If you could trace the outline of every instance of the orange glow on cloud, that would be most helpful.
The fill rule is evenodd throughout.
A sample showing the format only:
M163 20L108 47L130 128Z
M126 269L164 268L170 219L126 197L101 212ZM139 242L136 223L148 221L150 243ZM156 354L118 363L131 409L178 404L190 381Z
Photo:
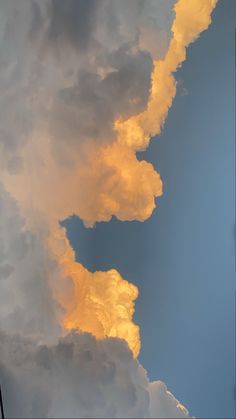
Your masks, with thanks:
M55 294L64 309L62 323L65 329L79 328L83 331L90 332L98 338L113 336L125 339L137 358L140 348L139 327L133 323L134 302L138 295L137 287L124 280L115 269L105 272L91 273L75 260L75 256L63 230L56 226L55 222L75 213L89 226L93 226L96 221L109 221L113 215L122 220L136 220L143 221L150 217L155 207L155 198L162 195L162 182L160 176L149 162L137 160L136 151L145 149L148 145L151 137L160 133L176 92L176 83L173 74L186 58L186 47L197 38L200 33L208 27L211 21L211 13L217 0L179 0L175 6L176 15L172 28L173 36L164 60L154 61L151 90L146 110L125 120L117 119L114 128L118 137L113 143L94 147L91 141L86 163L81 162L75 167L62 169L50 156L50 149L35 151L39 160L41 151L43 163L38 170L39 176L31 176L26 164L24 173L17 176L18 185L13 185L14 177L5 177L7 187L17 199L28 217L30 205L23 191L27 194L26 184L30 183L30 189L34 191L33 203L42 215L47 224L49 237L47 241L49 250L58 262L62 277L68 278L69 288L60 287L60 284L53 285ZM28 157L32 162L32 152ZM41 141L38 147L43 147Z
M59 229L49 238L49 246L53 254L58 260L63 276L72 279L72 292L66 293L59 288L57 298L65 309L66 313L62 320L63 325L67 330L76 329L91 333L99 339L107 337L118 337L127 341L135 356L137 356L140 350L139 327L133 323L132 319L134 312L134 302L138 295L138 288L122 278L120 274L114 269L104 272L90 273L82 264L75 262L75 255L64 233L63 229Z
M186 58L186 47L204 30L208 27L211 21L211 12L217 0L179 0L175 6L176 16L172 27L173 35L165 59L154 62L154 68L152 76L152 85L149 100L145 111L124 121L117 120L114 127L117 132L117 142L102 149L101 160L95 160L95 180L104 169L111 170L111 174L102 186L105 190L100 191L99 198L95 207L96 212L94 220L108 220L107 214L114 214L121 220L130 220L134 219L142 221L150 216L155 206L155 197L162 195L162 182L159 175L153 169L152 165L144 161L137 161L135 151L144 149L148 146L151 136L159 134L176 92L176 84L173 74ZM137 288L122 279L117 271L100 272L90 273L80 265L73 263L74 256L70 254L70 260L64 260L65 269L69 271L74 280L76 294L83 289L79 282L90 284L87 298L78 297L75 308L66 316L64 324L67 328L79 327L83 330L90 331L98 337L109 336L117 336L126 340L135 356L139 354L140 343L137 326L132 323L132 316L134 311L133 302L138 296ZM94 311L98 310L95 316L91 315ZM92 188L94 194L98 189ZM110 306L112 311L107 311ZM86 220L86 214L82 218ZM87 220L92 224L93 220Z
M207 29L211 21L211 14L212 10L216 4L217 0L179 0L175 6L175 11L176 15L172 27L173 36L164 60L154 61L154 68L152 76L152 85L149 99L147 107L143 112L126 120L117 120L115 124L115 128L118 134L118 142L127 145L134 150L143 150L147 147L152 136L160 134L163 124L176 93L176 83L173 74L183 62L186 57L186 49L188 45L196 39L203 30Z

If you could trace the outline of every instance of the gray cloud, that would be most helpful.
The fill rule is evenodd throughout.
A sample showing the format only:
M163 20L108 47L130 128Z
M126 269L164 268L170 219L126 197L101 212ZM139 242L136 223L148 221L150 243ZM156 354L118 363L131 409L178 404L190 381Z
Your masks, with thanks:
M161 382L149 383L147 377L146 372L133 356L124 341L113 338L98 341L90 335L73 332L49 347L38 342L16 336L11 336L0 332L0 369L6 413L7 417L78 417L85 418L97 417L120 418L144 417L167 418L188 417L188 411L180 409L176 400ZM152 397L159 401L153 404Z
M49 256L43 242L26 228L24 220L19 214L16 203L3 188L0 183L0 285L1 289L0 298L0 327L4 330L18 331L29 334L40 334L48 336L58 334L60 329L57 323L57 314L60 310L58 304L54 301L49 283L47 279L49 275L58 279L58 274L55 263Z
M173 16L171 12L175 0L150 0L147 2L143 0L68 0L65 2L62 0L33 0L31 7L31 21L29 34L34 38L38 36L42 36L43 42L49 46L57 49L57 52L69 46L84 53L88 52L96 54L96 48L101 48L116 49L116 47L127 42L140 42L145 49L150 50L150 29L154 35L158 35L158 40L162 35L161 44L157 48L153 48L159 55L163 55L167 47L170 27ZM166 38L163 36L166 31Z
M55 156L77 152L81 142L92 141L96 144L113 142L114 138L113 121L119 117L127 117L142 110L146 104L150 86L150 76L152 68L152 58L158 58L166 51L171 34L170 29L173 16L172 10L173 0L155 1L120 0L116 1L99 0L37 1L23 0L19 3L14 1L0 3L1 18L0 45L0 86L1 90L0 109L0 168L14 174L19 172L24 166L24 148L34 135L50 135ZM151 38L155 40L153 49L150 42ZM146 52L149 48L153 56Z
M59 49L64 48L68 45L80 51L85 51L89 46L92 35L96 28L96 13L102 0L67 0L66 2L62 0L58 0L38 1L36 0L31 2L31 20L29 33L31 40L34 40L43 33L44 43L49 45L54 48Z
M66 2L62 0L52 0L49 9L49 13L50 21L47 34L48 36L49 42L62 44L64 40L70 43L76 48L80 48L83 50L87 48L96 23L95 18L97 9L99 5L99 0L67 0Z
M146 104L149 92L152 60L162 57L168 47L172 17L172 1L100 0L34 1L24 0L20 2L10 1L0 3L0 167L0 172L6 171L12 175L11 181L21 188L16 175L21 170L37 179L41 162L37 166L38 150L30 150L32 171L27 167L24 152L32 137L39 147L42 138L49 138L53 155L59 163L49 180L42 177L46 183L58 173L59 198L66 196L68 185L62 184L64 173L60 163L67 161L66 154L81 160L80 154L83 144L92 141L94 145L109 144L114 140L113 122L116 118L129 116L142 110ZM90 335L73 333L55 343L55 338L62 332L57 320L61 310L53 295L57 282L63 290L64 285L55 261L46 248L45 231L41 231L41 221L36 214L37 233L29 231L19 211L16 203L0 184L0 329L0 371L7 416L16 417L178 417L187 417L187 412L180 409L179 404L160 381L150 385L145 371L131 353L124 342L118 339L109 339L98 341ZM105 167L105 176L102 170L97 185L115 173L110 169ZM115 168L118 178L115 184L120 185L119 171ZM150 53L145 52L149 46ZM70 166L72 180L73 170ZM16 332L20 335L9 335Z
M141 112L147 103L150 86L150 77L152 69L152 61L149 53L139 51L132 53L128 45L106 56L106 63L113 69L103 78L95 73L82 70L78 73L76 83L72 86L60 90L53 104L50 119L50 130L52 141L55 153L59 148L59 142L63 142L68 148L79 149L81 142L95 141L98 146L101 143L111 143L115 136L113 125L116 118L121 117L126 118L137 112Z

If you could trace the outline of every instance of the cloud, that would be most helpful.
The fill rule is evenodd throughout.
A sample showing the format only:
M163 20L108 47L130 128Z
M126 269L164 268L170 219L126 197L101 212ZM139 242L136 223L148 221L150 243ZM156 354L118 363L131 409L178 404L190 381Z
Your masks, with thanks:
M57 302L53 299L51 287L47 278L50 276L58 279L58 274L55 263L48 253L43 242L26 228L24 219L20 215L15 201L9 195L0 183L0 286L1 290L0 297L0 326L2 330L20 331L27 334L36 334L46 336L51 336L60 333L60 327L58 321L58 312L60 312L60 308Z
M5 186L17 200L27 221L27 226L36 236L41 238L42 220L49 234L41 241L51 257L57 245L58 222L75 213L90 227L99 221L109 221L113 215L122 220L136 220L143 221L150 217L156 205L155 199L162 195L162 180L149 162L137 160L136 151L147 147L152 135L159 134L175 95L176 85L173 74L186 58L186 48L211 23L211 12L216 2L212 0L194 0L190 6L188 0L179 0L175 6L175 17L171 26L173 34L164 57L156 59L149 53L140 49L143 30L150 21L150 9L157 11L152 2L146 7L144 2L117 3L104 1L98 2L96 12L83 2L69 1L66 6L62 2L34 3L33 7L25 0L22 9L15 3L11 6L2 6L7 18L1 40L6 59L2 107L8 110L12 104L13 117L9 119L6 111L6 126L2 128L10 137L0 136L4 162L9 161L2 177ZM98 336L105 335L126 338L136 356L140 346L137 328L132 322L134 301L138 291L131 292L128 282L117 276L125 290L122 302L112 274L102 273L102 279L108 295L115 296L108 311L109 316L104 316L104 303L97 287L86 285L101 277L100 273L91 274L73 260L73 254L69 258L53 256L62 272L61 276L64 280L59 295L65 295L63 301L58 296L58 288L54 293L66 311L65 317L73 328L72 317L76 325ZM94 27L97 44L87 43L86 51L81 55L75 48L66 47L77 39L79 30L71 19L81 19L80 12L85 7L85 19L96 18L101 25ZM66 41L65 56L42 53L39 47L48 43L48 28L55 26ZM21 117L20 97L23 90L23 103L31 107L32 128ZM112 29L106 22L110 13L115 19L116 41L108 39ZM67 276L64 272L70 271L70 281L76 300L71 299L71 286L67 291L64 286ZM95 319L82 321L80 309L88 316L92 305ZM167 10L160 2L162 16L170 15L172 3L166 2ZM32 26L41 32L41 39L32 39ZM9 46L17 53L17 60L10 72L13 56ZM9 275L11 264L2 267L2 275ZM124 332L124 318L132 331ZM117 307L117 300L121 307L122 317ZM20 114L19 128L15 122ZM23 105L23 116L28 115ZM109 315L115 323L110 325ZM31 131L26 136L25 127ZM40 56L43 64L38 67ZM66 303L74 300L74 306ZM28 53L29 42L33 42ZM169 22L165 28L169 32Z
M0 171L4 189L0 188L0 267L1 283L0 308L2 332L0 342L1 375L7 388L6 405L10 415L19 417L46 416L89 417L93 416L122 417L188 417L187 412L160 382L149 383L145 372L136 359L140 348L139 327L133 323L134 302L138 294L137 288L121 277L117 270L91 273L74 260L74 254L58 222L75 213L90 227L99 221L109 221L113 215L122 220L146 220L152 213L156 204L155 199L162 195L162 180L149 162L137 160L136 152L147 147L152 136L160 133L176 92L174 73L186 58L186 49L210 23L215 0L179 0L173 10L173 1L77 1L24 1L20 2L0 2L0 29ZM55 343L56 336L74 328L95 335L72 333ZM9 336L8 330L30 337ZM17 200L17 206L8 193Z
M44 46L55 49L57 53L64 54L63 49L72 48L84 54L93 52L96 55L96 49L107 51L116 49L120 45L132 42L138 43L142 50L149 50L151 43L153 55L159 57L165 52L170 36L167 31L171 24L172 17L171 10L174 4L174 0L159 0L158 4L152 0L146 2L143 0L121 0L117 1L101 0L88 2L85 0L68 0L66 3L61 0L49 0L49 2L34 0L31 7L31 18L30 33L33 39L40 36ZM159 46L152 44L151 36L155 38L162 36L162 41Z
M49 42L63 44L63 41L71 43L75 48L86 49L88 45L93 32L96 21L95 20L96 10L99 4L99 1L93 0L89 1L83 0L68 0L66 3L62 0L51 0L49 7L49 16L50 22L48 28L47 34Z
M150 215L155 205L154 196L162 194L160 178L149 163L138 161L135 155L128 147L116 144L114 122L118 117L127 118L144 109L148 101L152 68L152 55L139 46L145 44L144 34L149 26L154 4L150 3L150 10L144 2L129 1L120 3L105 1L97 2L96 10L86 9L86 19L97 19L92 29L93 34L89 34L83 48L79 44L77 27L71 23L71 19L81 19L79 7L89 7L82 3L68 2L66 6L61 2L30 2L25 0L20 8L17 2L3 7L3 26L0 46L5 54L5 64L3 76L3 93L0 108L6 106L2 128L8 137L1 136L2 156L2 177L5 187L16 199L26 220L28 230L40 240L39 248L49 252L49 258L55 259L53 252L58 245L57 238L49 251L47 234L41 240L41 231L45 228L52 239L57 228L57 222L75 212L91 227L95 221L109 220L114 212L122 219L133 219L135 210L136 219L143 220ZM104 272L93 276L78 264L74 264L74 271L70 273L70 280L62 273L59 280L51 281L52 293L61 302L60 296L64 294L63 307L68 308L67 303L72 292L70 286L63 286L66 281L80 292L88 281L95 284L103 282L108 294L116 296L105 310L110 316L117 308L117 314L112 316L114 324L107 322L107 316L102 317L91 297L94 292L99 301L100 311L104 310L104 303L97 287L87 287L91 294L86 293L88 305L94 314L92 321L78 320L80 328L87 323L87 330L95 333L95 324L99 323L99 333L124 337L129 340L130 346L137 355L140 345L137 326L132 322L134 301L137 295L137 288L122 279L115 270L117 281L112 281L113 275ZM159 23L164 21L156 14L151 25L156 35L166 29L166 47L170 36L171 12L172 2L160 2L160 13L166 17L166 27ZM46 281L52 276L46 256L44 262L38 263L46 269ZM117 280L126 291L118 292ZM59 257L57 268L64 267ZM81 315L75 303L74 313ZM18 120L15 115L22 115L26 118ZM88 316L88 308L85 303L84 313ZM54 34L60 32L63 42ZM110 25L108 17L112 17L114 25ZM8 267L4 267L3 275L7 274ZM123 324L130 325L127 332ZM65 16L62 22L62 12Z
M73 328L78 328L83 331L87 331L100 338L107 336L112 336L126 339L135 355L139 353L140 347L139 328L133 321L134 303L138 295L138 289L126 280L114 269L107 272L100 272L92 273L75 260L74 253L65 235L65 231L49 219L41 218L41 212L31 211L26 224L24 219L20 216L15 200L2 188L0 192L0 244L0 277L1 283L0 306L0 327L4 330L19 331L27 335L41 335L49 338L60 334L63 329L69 330Z
M189 413L185 407L179 402L167 388L163 382L159 381L154 381L149 384L150 408L150 418L182 418L189 417Z
M125 342L119 339L109 338L102 340L97 340L90 335L73 332L49 346L33 340L23 338L18 335L8 335L0 332L0 369L5 408L7 417L64 417L90 417L125 418L139 417L168 418L189 417L187 410L181 407L163 383L159 382L149 383L146 372L136 359L132 355Z
M94 1L78 0L36 1L23 0L20 5L16 2L1 3L0 60L0 86L1 90L0 111L1 130L0 135L0 167L12 173L17 173L24 168L24 148L37 131L39 137L49 133L54 156L63 158L64 151L70 155L80 151L81 142L92 142L96 145L113 143L116 135L113 128L114 122L118 117L127 118L145 108L149 94L153 55L148 51L147 34L151 31L156 44L163 50L153 54L160 57L166 50L171 36L170 28L173 15L172 10L173 0L158 1L158 8L152 0L148 2L129 0L115 2L104 0Z
M89 228L99 221L109 221L113 215L122 220L136 220L143 221L150 217L156 205L155 199L162 195L162 180L149 162L137 160L136 151L148 146L151 136L160 132L176 92L176 84L173 74L186 58L186 48L211 23L211 12L215 4L214 0L194 0L190 6L188 1L180 0L175 6L175 17L172 23L173 34L164 57L156 59L149 53L140 49L143 28L150 23L150 10L158 11L150 1L150 9L142 2L121 3L101 1L95 16L104 25L97 25L94 36L98 42L96 46L89 43L83 55L74 48L66 47L57 55L49 54L50 50L42 53L39 47L48 43L47 32L43 26L40 40L34 40L28 54L25 45L29 30L27 18L20 10L7 10L8 24L3 31L5 35L9 32L13 48L21 50L24 46L25 61L20 55L14 71L18 76L13 84L13 92L21 92L22 86L27 86L34 124L27 142L19 146L22 169L17 176L5 170L2 177L6 188L16 198L27 221L27 227L39 237L42 229L40 217L49 233L43 244L52 255L57 246L58 221L76 213ZM67 282L67 276L64 272L70 271L71 288L65 289L63 282L60 293L64 298L58 297L58 288L55 293L66 312L65 319L70 319L70 328L74 317L75 325L98 336L105 335L126 338L136 356L140 346L136 325L132 322L134 301L138 292L131 292L127 280L119 279L125 290L122 301L112 275L105 272L101 276L108 295L115 295L108 310L109 316L104 316L104 303L97 287L87 285L101 277L100 273L91 274L73 260L73 253L68 259L65 255L53 256L62 272L61 277ZM46 26L52 23L45 2L39 12L37 1L35 20L40 17ZM115 16L116 43L109 35L112 28L106 23L109 13ZM173 15L169 8L172 3L166 2L167 9L160 9L162 15ZM15 139L11 148L15 152L18 134L15 126ZM64 25L74 6L70 1ZM25 30L17 30L19 23L23 23L26 18ZM124 332L124 318L132 332ZM87 319L92 304L94 319ZM60 2L53 4L55 8L65 7ZM41 56L42 65L34 69ZM80 307L86 315L84 321L81 316ZM11 32L12 18L16 28ZM29 3L23 2L28 12ZM169 22L166 27L167 34L170 29ZM8 42L3 35L3 45ZM122 308L117 310L117 300ZM111 312L114 325L110 324ZM71 39L67 37L67 44L71 44ZM14 93L11 100L14 109ZM16 101L16 112L20 104ZM4 93L9 94L9 86ZM66 304L72 300L74 305ZM22 138L26 139L23 130ZM4 268L5 276L8 268Z
M108 74L103 77L97 73L81 70L78 72L76 82L72 86L59 90L53 103L49 122L52 145L55 155L61 143L69 149L80 152L81 142L95 142L96 146L106 143L110 143L115 140L114 125L115 120L118 116L126 118L144 109L147 103L150 86L150 79L152 68L152 60L150 54L146 52L139 51L132 53L129 46L125 46L107 56L107 63L112 69Z

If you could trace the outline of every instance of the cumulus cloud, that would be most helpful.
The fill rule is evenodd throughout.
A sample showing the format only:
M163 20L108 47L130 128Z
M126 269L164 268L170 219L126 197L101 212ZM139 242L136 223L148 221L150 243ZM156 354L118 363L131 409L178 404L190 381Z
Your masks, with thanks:
M97 2L73 1L63 2L23 0L21 4L11 1L0 5L2 20L0 44L2 70L0 78L1 95L0 104L1 125L0 140L0 169L11 176L11 182L18 191L25 189L25 180L31 171L32 181L31 189L41 205L54 197L54 207L60 208L54 195L55 183L52 179L57 179L58 196L67 196L67 214L63 209L58 218L64 218L72 213L77 213L90 227L97 221L108 221L114 213L120 219L134 219L143 220L149 216L155 207L155 198L163 193L160 178L149 163L141 162L126 147L115 144L117 135L114 125L118 118L126 119L144 110L148 101L154 57L161 57L168 46L171 35L170 27L173 18L172 1L149 2L128 0L114 1L101 0ZM147 51L150 30L160 51ZM77 23L83 19L94 24L78 27ZM34 173L43 171L41 185ZM136 186L141 177L143 185L139 192ZM34 155L42 155L40 165ZM45 137L48 141L47 153L44 146ZM127 212L123 204L128 199ZM47 161L44 154L49 154ZM49 212L45 205L44 211Z
M148 101L152 68L152 53L146 51L144 35L150 26L158 38L161 31L166 31L166 48L169 42L173 2L160 2L160 10L152 3L130 1L124 2L104 1L88 4L84 2L41 2L24 0L20 6L16 1L2 6L2 25L1 47L5 55L5 71L3 75L2 109L7 104L2 124L5 136L1 135L2 177L5 187L17 200L26 219L27 226L38 238L41 227L38 217L44 219L45 227L53 238L56 222L76 212L89 227L97 221L109 220L114 212L120 219L135 219L143 220L150 215L155 205L154 197L161 194L160 178L149 163L139 161L128 147L116 144L116 134L113 122L118 118L127 118L144 109ZM122 284L127 284L124 301L121 305L124 313L115 317L122 319L121 326L105 328L107 334L114 333L124 337L124 318L130 324L133 314L133 302L137 295L137 291L129 293L129 283L119 279ZM82 290L90 274L79 265L71 274L73 286ZM76 22L81 21L81 14L84 9L87 21L95 23L79 29ZM110 274L103 273L104 283L109 291L112 285L104 279L112 278ZM140 344L137 338L137 327L133 325L136 337L132 348L139 348ZM70 290L65 292L67 301L71 294ZM99 317L94 309L95 323ZM81 280L77 281L78 275L74 272L80 272ZM114 298L114 310L119 299ZM111 281L114 292L116 288L115 282ZM43 246L48 247L47 236ZM162 51L154 51L160 56ZM15 116L25 116L26 120ZM153 10L156 15L151 19ZM57 247L56 240L53 247Z
M0 349L1 375L6 393L6 406L10 416L33 417L37 416L80 417L102 416L107 417L187 417L188 413L160 382L149 383L145 372L133 355L137 357L140 349L139 329L133 322L134 302L138 294L137 288L121 277L117 271L89 273L81 264L75 262L73 252L57 222L75 213L90 227L99 221L108 221L114 215L121 220L146 220L156 206L155 199L162 195L162 181L150 163L136 159L136 152L148 146L151 136L160 132L176 92L174 73L186 58L186 48L210 23L215 0L191 0L179 0L173 9L173 2L165 0L124 0L10 1L0 3L0 173L4 188L0 186L0 277L1 291L0 298L1 330ZM56 336L74 327L92 333L98 340L90 335L73 333L55 343ZM9 336L8 330L32 337ZM9 197L8 192L17 200L21 215L15 202Z
M64 417L71 417L89 418L93 417L114 418L124 417L128 418L139 417L168 418L189 417L187 410L180 405L162 382L149 383L146 372L136 359L132 355L125 342L119 339L109 338L102 340L97 340L90 335L73 332L51 345L46 345L39 342L23 338L18 335L10 336L0 332L0 370L6 414L7 417Z
M96 319L101 322L99 328L107 326L107 330L101 336L109 335L108 327L111 327L111 335L124 335L125 340L116 338L98 339L84 332L73 332L58 341L57 336L64 332L58 323L62 308L54 298L59 280L61 293L63 283L58 264L46 247L42 235L48 235L46 230L37 235L29 231L15 201L4 189L1 184L0 191L0 327L0 374L6 417L156 417L188 417L188 412L182 408L161 382L149 383L146 372L135 358L126 343L127 339L126 333L134 334L134 345L137 345L137 332L125 314L125 306L121 311L121 304L124 305L124 295L128 291L135 299L137 291L134 285L126 283L115 270L106 273L98 272L94 275L85 270L81 264L78 272L80 283L85 275L84 292L87 288L87 299L91 298L89 307L82 298L79 305L75 304L76 312L71 314L77 321L77 326L96 333ZM68 279L77 268L72 254L71 263L71 272L66 264ZM130 306L130 298L127 294L127 311L133 313L134 307ZM116 332L116 317L124 320L117 323L123 330ZM99 303L100 317L96 317ZM80 284L77 292L82 293ZM70 302L73 306L74 293ZM110 320L103 323L102 318ZM68 261L68 250L66 256Z
M144 148L149 144L150 136L160 132L176 91L175 80L173 74L185 59L187 46L196 39L200 32L206 29L211 21L211 13L216 0L195 0L191 4L186 0L180 0L175 6L175 17L171 26L173 34L164 57L154 57L152 50L148 53L140 48L143 29L150 21L150 9L157 11L151 1L146 7L146 2L110 2L104 1L99 2L95 15L101 25L97 25L94 34L97 44L89 43L82 54L73 44L73 52L67 45L73 43L67 27L72 17L71 12L79 13L74 2L69 2L65 14L64 25L61 29L62 2L36 3L31 10L35 32L39 31L38 39L33 40L29 55L24 48L26 73L18 66L15 74L25 74L19 80L28 87L26 75L34 75L30 88L33 119L36 125L27 144L21 147L22 171L15 176L11 173L3 176L6 187L17 199L26 217L28 225L35 230L34 206L43 217L49 231L49 236L53 237L59 221L75 213L90 227L99 221L109 221L113 215L122 220L146 220L152 213L156 205L155 198L162 195L162 180L149 162L137 160L136 151ZM89 276L92 282L95 277L69 260L63 258L63 267L73 265L73 272L69 269L76 299L81 302L80 295L85 296L85 312L89 312L88 308L92 299L82 292ZM50 53L52 46L48 39L51 25L54 19L67 43L56 56ZM132 323L133 311L126 308L132 307L136 297L128 291L128 282L122 282L127 288L122 306L125 315L113 317L120 319L123 326L124 317ZM20 10L7 10L8 22L3 32L7 32L13 15L15 26L24 22L25 17ZM13 47L24 45L29 34L26 23L24 33L13 31ZM116 42L108 36L111 30L107 23L109 14L116 16ZM104 327L104 322L98 309L96 319L109 336L113 327ZM163 8L164 3L160 1L161 13L172 15L170 2L165 3L167 9ZM126 333L131 348L138 348L140 343L133 344L133 334ZM40 53L43 64L39 72L30 72L39 61ZM124 338L124 327L115 326L117 336ZM108 289L111 284L104 279L113 277L103 272L104 283ZM45 48L45 44L49 44L51 49L41 52L40 47ZM104 305L99 295L99 306L102 313ZM87 320L88 332L95 331ZM69 314L81 312L75 306ZM112 280L114 295L117 285ZM51 250L58 246L55 239ZM25 40L17 41L17 35ZM65 300L70 300L71 291ZM15 126L15 139L18 134ZM26 10L29 3L25 1ZM167 33L171 28L167 25ZM58 6L58 16L55 10Z
M152 136L160 132L176 92L176 84L173 74L186 58L186 48L210 23L215 0L195 0L191 5L185 0L180 0L174 7L171 1L149 2L130 0L88 2L78 1L34 2L31 8L29 1L25 0L21 10L17 2L10 2L8 7L2 7L7 21L2 30L2 48L5 53L5 86L2 97L2 133L0 137L1 161L3 168L12 174L12 183L18 183L17 189L24 188L19 175L20 168L27 178L29 172L41 170L32 158L35 153L45 156L44 139L48 139L47 159L42 156L42 169L47 175L31 183L41 205L52 199L58 212L61 206L67 205L67 215L63 209L58 218L63 218L75 212L89 227L100 221L109 221L114 214L120 220L136 220L143 221L150 216L156 205L156 198L162 195L162 181L151 164L136 158L136 151L147 147ZM93 21L92 27L86 26L87 34L76 26L85 12L85 21ZM156 45L165 45L164 53L158 55L149 44L150 38L155 39ZM58 196L65 196L58 205L54 195L55 185L54 179L57 179ZM163 43L161 34L165 31L168 42ZM84 37L89 39L84 47L79 47ZM44 211L48 213L49 209L45 206ZM50 32L55 35L52 41Z
M42 240L27 229L14 199L12 199L0 183L0 286L1 290L0 295L0 329L8 331L20 331L27 334L36 334L46 336L52 336L60 333L60 327L57 321L58 319L57 312L60 312L60 308L57 302L53 298L51 287L47 278L52 278L58 275L55 262L48 253Z
M14 173L22 169L22 150L35 132L42 136L49 132L54 156L62 156L66 150L71 154L80 152L81 141L91 141L96 144L113 142L115 137L114 122L118 117L126 118L144 109L149 95L153 57L146 40L146 32L152 31L154 42L163 50L152 54L159 58L166 51L171 35L170 27L173 16L172 7L173 1L148 2L129 0L109 1L105 0L93 1L80 0L56 1L36 1L24 0L20 3L13 1L1 3L0 63L1 73L0 77L1 97L0 105L1 123L0 148L2 157L0 163L4 169Z

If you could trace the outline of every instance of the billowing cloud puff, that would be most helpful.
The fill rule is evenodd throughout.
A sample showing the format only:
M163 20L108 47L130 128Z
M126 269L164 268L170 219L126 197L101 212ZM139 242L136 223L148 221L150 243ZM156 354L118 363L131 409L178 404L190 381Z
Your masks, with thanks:
M119 339L109 338L99 341L90 335L73 332L51 345L46 345L39 342L21 338L19 335L10 336L0 332L0 371L6 415L8 417L45 417L70 418L74 417L87 418L97 417L108 418L149 418L180 418L189 417L187 410L180 405L162 382L149 383L146 372L136 359L132 355L125 342Z

